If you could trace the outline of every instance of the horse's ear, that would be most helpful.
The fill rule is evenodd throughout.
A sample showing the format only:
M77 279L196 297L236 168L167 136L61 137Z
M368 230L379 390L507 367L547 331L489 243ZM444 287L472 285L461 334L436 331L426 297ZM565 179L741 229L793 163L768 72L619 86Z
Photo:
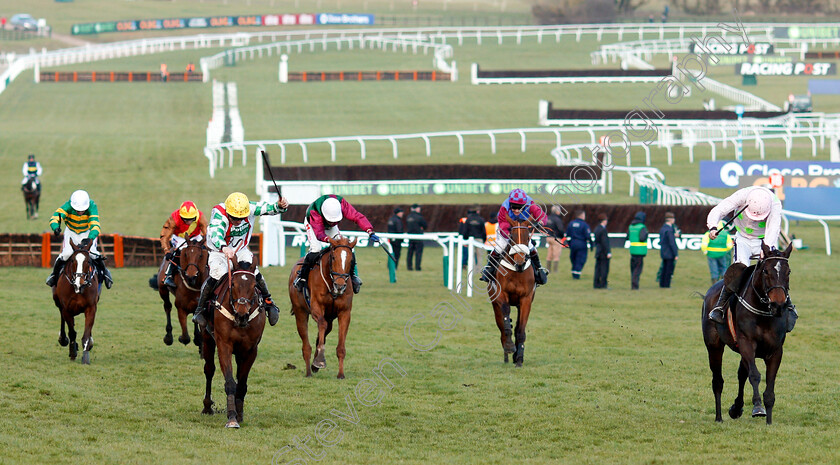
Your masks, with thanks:
M761 244L761 248L763 253L763 255L765 258L769 257L771 250L769 246L767 246L762 240Z
M793 242L789 243L786 249L784 250L783 255L786 257L784 258L789 258L793 250Z
M350 240L348 244L351 248L355 247L358 238L355 237Z
M333 246L335 246L337 245L337 241L334 239L328 236L327 239L329 243Z
M256 262L253 262L249 264L248 271L254 273L257 267L257 266Z

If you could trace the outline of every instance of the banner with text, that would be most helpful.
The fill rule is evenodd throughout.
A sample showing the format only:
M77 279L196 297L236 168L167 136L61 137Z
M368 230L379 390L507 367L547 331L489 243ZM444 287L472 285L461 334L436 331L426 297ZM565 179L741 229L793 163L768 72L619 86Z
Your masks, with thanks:
M748 62L734 65L736 74L745 75L772 76L824 76L836 74L836 67L835 63L823 62L809 63L803 62L779 63L758 62Z
M282 14L198 17L158 19L129 20L75 24L71 27L71 33L75 35L94 34L112 32L126 32L148 30L168 30L194 28L206 28L244 26L279 26L302 25L374 25L374 15L364 14L344 14L320 13L318 14Z
M832 177L840 175L840 163L795 161L764 161L746 162L724 161L700 161L700 188L739 188L740 176L768 176L773 173L781 173L785 178L787 183L788 178L795 178L805 176Z

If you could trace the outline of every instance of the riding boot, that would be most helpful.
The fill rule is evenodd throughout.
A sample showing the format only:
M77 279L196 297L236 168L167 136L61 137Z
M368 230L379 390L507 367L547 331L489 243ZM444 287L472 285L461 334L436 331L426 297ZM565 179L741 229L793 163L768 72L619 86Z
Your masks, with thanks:
M537 285L543 285L547 283L548 270L541 267L540 259L537 250L532 250L530 254L530 258L535 275L535 280Z
M351 264L352 271L351 276L352 285L354 294L358 294L363 283L361 279L359 278L358 274L358 270L356 264L355 254L354 252Z
M206 326L207 322L204 313L206 312L207 302L210 296L214 290L218 281L218 280L211 277L208 277L202 285L201 290L196 309L194 313L192 321L200 326Z
M174 280L174 275L175 267L172 262L168 262L165 274L164 285L174 290L176 288L176 284Z
M789 295L785 304L785 310L787 310L786 317L786 331L791 332L794 328L795 325L798 318L798 313L795 306L791 301Z
M294 285L297 290L302 292L307 284L307 279L310 272L315 263L316 260L320 253L313 252L309 252L305 257L300 269L298 270Z
M56 286L57 279L66 261L58 258L54 264L54 268L52 272L48 278L47 277L46 284L50 287Z
M715 306L709 314L708 316L710 320L722 324L724 323L724 316L723 311L733 293L728 287L724 286L722 290L718 300Z
M279 321L279 310L273 302L264 279L261 273L256 274L256 284L258 289L262 295L265 306L268 319L270 325L273 326Z
M502 257L496 250L492 250L488 255L487 263L483 269L481 274L480 281L489 282L494 279L499 264Z
M113 280L111 275L105 264L104 257L100 256L92 260L99 272L100 278L104 283L107 289L112 288Z

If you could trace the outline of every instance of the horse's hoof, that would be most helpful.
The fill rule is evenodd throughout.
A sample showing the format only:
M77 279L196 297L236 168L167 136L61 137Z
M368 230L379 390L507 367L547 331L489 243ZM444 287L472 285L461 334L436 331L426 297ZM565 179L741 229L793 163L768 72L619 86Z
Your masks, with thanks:
M729 415L731 419L737 419L741 417L743 412L743 408L737 408L733 405L729 410Z
M230 420L226 423L225 428L232 428L236 429L240 428L240 424L235 420Z
M78 351L78 343L76 342L71 342L69 345L69 355L70 359L74 361L76 359Z
M163 339L164 343L168 346L172 345L173 343L173 336L170 334L166 334Z
M311 365L311 370L313 373L317 373L318 372L320 368L314 364Z
M521 361L519 361L515 363L515 365L517 368L521 368L523 364L523 362Z
M58 341L59 345L63 347L66 347L69 343L69 339L65 336L59 336Z
M752 416L753 418L758 417L766 417L766 411L764 407L762 406L755 406L752 412Z
M83 351L83 354L81 363L84 365L90 365L90 352L88 351Z
M723 419L721 418L717 418L716 417L715 422L719 423L723 423Z
M515 352L515 348L513 343L511 341L509 344L505 344L504 347L505 354L512 354Z
M504 363L509 363L509 356L507 352L505 352L504 357Z
M205 415L213 415L214 413L213 409L210 407L204 407L201 413Z
M345 379L345 375L343 373L339 373L337 376L337 379Z
M308 378L312 377L312 373L310 372L309 372L305 374L305 377Z
M191 340L189 336L184 335L180 335L182 336L179 336L178 341L184 345L188 345L189 344Z

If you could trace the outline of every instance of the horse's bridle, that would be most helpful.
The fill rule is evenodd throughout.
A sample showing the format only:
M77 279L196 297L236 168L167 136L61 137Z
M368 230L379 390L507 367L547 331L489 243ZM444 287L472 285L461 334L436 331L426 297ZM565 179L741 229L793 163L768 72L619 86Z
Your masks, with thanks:
M236 322L235 317L237 313L235 310L237 305L242 306L247 306L248 312L244 315L248 317L247 322L249 322L258 316L259 310L263 305L258 296L258 292L254 292L253 298L249 299L242 297L234 300L232 295L233 281L233 277L242 274L251 275L256 281L256 276L253 272L245 270L238 270L229 274L228 285L228 293L230 310L226 309L222 304L218 306L221 314L231 321Z
M350 278L353 271L351 268L350 273L340 273L332 271L333 254L337 249L346 248L349 250L352 258L352 248L348 245L332 245L330 249L329 258L327 266L331 273L329 273L332 283L331 287L324 274L324 267L320 266L320 274L326 285L332 298L335 299L344 294L346 290L347 281L351 279ZM345 285L339 290L334 279L337 277L345 279Z
M62 273L65 278L74 288L75 292L79 294L87 287L92 285L95 272L94 267L90 264L91 258L89 253L87 253L82 249L74 249L74 253L71 257L76 254L81 254L86 255L86 260L88 263L88 271L79 273L78 272ZM81 280L81 285L77 288L74 281L78 278ZM70 267L71 260L68 258L67 263L63 266Z
M181 266L176 264L173 260L169 260L171 264L178 267L178 270L182 280L182 282L186 288L192 291L200 291L200 289L192 288L187 282L185 272L190 269L191 266L196 268L197 272L201 275L201 270L198 265L194 263L190 263L185 267L182 268ZM202 249L207 250L207 246L186 242L184 243L189 245L185 247L180 247L175 251L180 251L182 252L192 247L194 247ZM205 264L205 274L209 268L209 264Z
M511 226L511 232L510 239L514 240L515 244L508 243L506 254L508 261L511 261L510 256L510 251L520 245L524 245L530 252L530 248L529 244L530 240L530 232L525 243L520 243L515 241L514 237L521 239L521 231L513 231L516 230L522 230L520 229L530 230L530 227L525 225L518 225L516 226ZM514 255L521 253L525 256L525 262L522 266L527 262L529 253L521 252L516 252ZM511 263L516 267L519 268L520 265L518 265L514 262ZM521 269L516 271L522 271Z
M763 306L767 306L769 308L770 303L769 294L773 289L782 289L785 295L785 300L789 299L789 286L773 286L769 289L765 289L763 295L755 288L755 273L764 268L764 264L770 260L781 260L788 261L788 257L778 256L773 257L769 257L759 260L752 272L750 279L750 285L752 292L756 295ZM737 295L739 302L749 311L757 315L764 316L775 316L775 312L758 309L749 304L749 303L739 295Z

